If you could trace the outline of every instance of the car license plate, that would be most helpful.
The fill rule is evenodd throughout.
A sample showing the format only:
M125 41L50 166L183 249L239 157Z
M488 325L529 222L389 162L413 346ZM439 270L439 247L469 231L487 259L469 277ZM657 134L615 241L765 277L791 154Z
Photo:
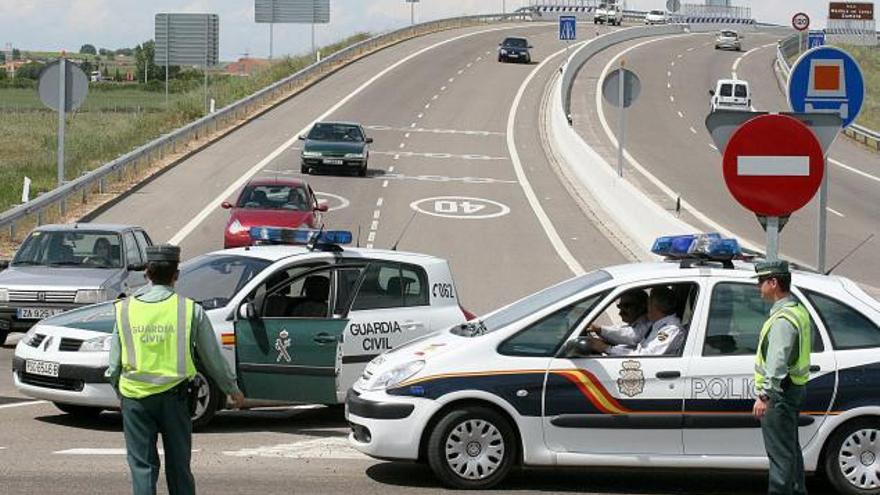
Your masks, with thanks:
M17 318L21 320L39 320L62 313L64 310L60 308L17 308Z
M59 375L59 363L32 360L28 359L26 363L25 371L29 374L31 374L57 378Z
M514 53L509 53L509 55L508 56L512 58L518 58L519 56L518 54Z
M340 159L325 159L324 158L323 163L329 165L343 165L344 161Z

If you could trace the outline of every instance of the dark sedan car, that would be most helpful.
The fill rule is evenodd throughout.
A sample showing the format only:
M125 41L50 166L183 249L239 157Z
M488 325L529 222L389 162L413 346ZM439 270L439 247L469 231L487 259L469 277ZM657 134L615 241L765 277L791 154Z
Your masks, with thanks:
M512 37L508 37L499 45L498 54L498 62L504 62L515 61L528 63L532 62L529 50L533 48L525 38Z
M363 127L359 124L339 122L324 122L315 124L308 134L299 138L305 141L301 155L301 173L307 174L314 170L320 169L353 171L362 177L366 176L369 156L369 144L373 142L372 138L366 137Z

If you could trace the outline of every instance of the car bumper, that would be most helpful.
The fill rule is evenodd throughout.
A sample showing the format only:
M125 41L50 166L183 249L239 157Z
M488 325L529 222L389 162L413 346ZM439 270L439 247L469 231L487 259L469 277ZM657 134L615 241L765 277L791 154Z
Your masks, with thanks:
M113 387L105 378L106 367L94 367L78 365L63 364L59 365L59 376L55 378L28 374L25 370L25 359L20 357L13 357L13 373L14 385L18 391L32 398L76 405L110 408L119 408L119 401Z
M0 307L0 330L4 330L14 332L25 332L41 320L33 319L19 319L17 316L19 308L32 307L55 309L59 309L66 311L86 306L87 304L64 303L62 304L56 303L52 304L44 303L3 303Z
M717 50L718 49L733 49L738 50L742 47L740 43L722 42L716 42L715 46Z
M227 231L224 235L224 249L230 249L234 248L252 246L252 240L249 232L242 234L231 234Z
M391 396L383 392L365 392L361 394L351 389L346 398L346 418L352 430L349 436L349 442L352 447L369 456L382 459L417 460L419 456L420 441L425 425L440 407L435 401L421 398Z
M345 159L339 158L336 160L342 160L342 163L326 163L324 159L309 159L303 158L301 161L302 165L305 166L316 169L341 170L358 170L362 169L366 166L367 160L365 159Z

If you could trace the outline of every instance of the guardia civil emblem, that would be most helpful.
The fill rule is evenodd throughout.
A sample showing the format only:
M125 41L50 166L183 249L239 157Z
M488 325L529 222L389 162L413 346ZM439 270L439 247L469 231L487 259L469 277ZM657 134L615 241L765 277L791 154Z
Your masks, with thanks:
M618 389L620 393L628 397L633 397L642 393L644 388L645 379L640 362L632 360L622 361L622 367L619 373L620 377L617 380Z
M289 338L289 334L286 330L282 330L279 334L279 338L275 341L275 350L279 353L276 359L276 362L281 362L283 358L283 360L289 363L293 360L288 350L291 344Z

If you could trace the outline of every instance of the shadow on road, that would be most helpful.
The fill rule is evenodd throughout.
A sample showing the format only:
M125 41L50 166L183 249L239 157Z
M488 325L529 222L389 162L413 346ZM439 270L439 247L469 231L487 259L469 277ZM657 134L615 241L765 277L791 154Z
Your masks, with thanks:
M675 471L654 469L590 468L529 468L513 472L506 481L494 489L483 493L497 493L529 491L571 493L650 495L757 495L766 493L766 473L756 472L684 470ZM416 489L434 489L443 487L426 464L386 462L371 466L366 471L367 476L379 483ZM812 494L835 494L824 478L808 478L808 491Z

